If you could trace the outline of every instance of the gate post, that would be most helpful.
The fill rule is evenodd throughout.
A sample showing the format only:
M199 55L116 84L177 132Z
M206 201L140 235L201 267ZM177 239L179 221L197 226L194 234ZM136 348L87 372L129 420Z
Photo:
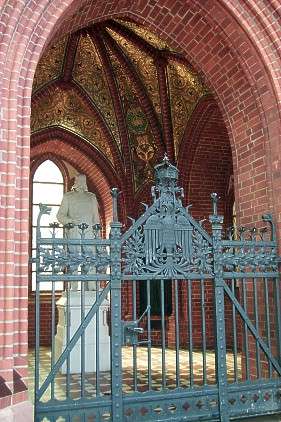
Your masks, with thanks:
M212 193L211 196L213 203L213 214L209 217L212 227L213 253L214 284L215 302L216 352L216 371L218 390L218 404L221 422L229 422L227 380L226 348L225 329L224 295L224 289L223 268L221 262L222 247L221 244L222 230L223 216L219 216L217 213L217 207L218 197L216 193Z
M122 383L122 336L121 313L121 230L122 224L118 222L117 211L117 204L118 190L114 187L111 192L113 203L113 220L111 224L110 239L111 274L110 280L111 300L111 383L112 405L112 422L123 421Z

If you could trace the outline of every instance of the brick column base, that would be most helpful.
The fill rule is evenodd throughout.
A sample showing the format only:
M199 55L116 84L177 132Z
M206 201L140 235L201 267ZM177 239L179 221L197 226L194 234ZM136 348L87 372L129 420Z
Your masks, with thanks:
M33 406L31 402L27 401L11 406L7 407L7 408L0 410L0 421L3 422L33 422Z

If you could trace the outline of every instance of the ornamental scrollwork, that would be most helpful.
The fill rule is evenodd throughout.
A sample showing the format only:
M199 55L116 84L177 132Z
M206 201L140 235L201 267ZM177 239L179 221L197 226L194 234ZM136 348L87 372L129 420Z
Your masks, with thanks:
M193 230L193 259L194 271L195 273L197 268L199 272L204 273L204 272L208 273L212 273L213 269L213 252L212 248L209 243L203 236L203 235L196 230Z
M220 264L224 267L225 271L238 272L236 271L243 272L247 271L258 272L272 271L274 272L278 270L278 266L279 258L278 259L276 248L272 247L259 247L258 243L254 246L247 246L247 242L244 243L243 247L239 247L229 248L225 249L221 255L220 260Z
M124 259L123 258L124 266L124 273L129 274L141 274L144 264L144 240L143 229L142 227L138 227L130 238L128 239L123 247Z
M108 252L106 246L93 246L94 251L87 250L85 251L78 250L72 251L64 245L53 245L51 248L46 246L40 246L39 250L40 264L39 268L41 272L51 272L55 274L66 273L71 274L80 271L84 274L94 273L104 273L110 264L110 257Z

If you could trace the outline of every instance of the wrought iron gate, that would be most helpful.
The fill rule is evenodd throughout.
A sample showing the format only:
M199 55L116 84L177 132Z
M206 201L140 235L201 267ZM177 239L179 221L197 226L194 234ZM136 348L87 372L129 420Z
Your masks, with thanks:
M123 235L117 217L117 189L112 190L114 216L109 239L100 239L98 227L93 227L93 239L84 238L85 225L79 225L81 238L69 240L62 237L56 224L51 225L51 238L43 237L40 228L41 216L51 211L43 204L38 218L37 247L35 409L35 422L44 421L94 422L103 421L190 421L209 420L226 422L232 419L240 419L253 415L276 413L281 410L281 343L280 284L275 230L270 215L264 216L264 225L257 229L242 228L225 232L222 218L217 211L218 196L212 193L213 213L209 218L211 235L191 217L189 210L182 205L183 190L177 186L178 171L166 158L155 168L156 182L152 190L153 203L136 222ZM43 346L41 323L45 297L41 292L46 282L52 282L51 298L50 347ZM71 281L80 281L79 291L71 290ZM64 293L58 292L57 284L64 281ZM158 308L158 314L153 313L152 301ZM167 312L166 300L170 300L170 311ZM109 302L111 311L105 315Z

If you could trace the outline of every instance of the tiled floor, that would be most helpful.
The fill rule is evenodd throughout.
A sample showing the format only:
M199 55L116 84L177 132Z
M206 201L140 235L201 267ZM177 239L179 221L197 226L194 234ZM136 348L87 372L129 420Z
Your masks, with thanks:
M134 391L133 362L133 353L131 347L125 347L123 350L123 391L129 394ZM147 353L147 349L139 347L137 354L137 391L144 391L148 389ZM160 348L152 348L151 369L151 390L160 390L162 385L162 354ZM166 382L167 388L172 389L177 386L176 378L176 355L174 350L167 349L165 354ZM188 351L182 349L179 353L179 370L180 376L177 383L182 387L190 385L189 358ZM193 362L194 384L199 385L203 385L203 374L202 353L198 351L193 353ZM73 399L81 397L81 379L80 374L73 374L70 376L69 395ZM213 352L208 351L206 355L207 372L206 370L207 383L211 384L215 382L215 356ZM54 394L56 398L61 399L66 398L66 376L59 373L54 384ZM44 381L49 372L50 362L50 350L47 348L41 348L41 382ZM96 394L96 383L95 374L89 373L85 375L85 382L84 393L85 397L94 397ZM110 375L107 371L100 374L98 386L102 395L110 394ZM31 351L29 357L29 388L31 401L33 401L34 389L34 352ZM276 415L274 416L265 416L247 419L247 422L281 422L281 416ZM233 358L232 354L227 354L228 377L229 381L233 380ZM241 377L241 358L238 356L238 376ZM44 396L44 400L49 400L51 393L51 389L49 388Z
M166 364L162 368L162 350L159 348L151 347L151 377L148 376L148 357L147 348L143 347L138 347L134 365L133 347L123 347L123 391L129 394L134 391L146 391L150 388L152 390L157 391L161 390L164 384L168 389L173 389L177 387L189 387L192 383L196 385L211 384L215 383L215 357L214 352L210 351L206 352L206 368L205 381L203 375L203 360L201 351L196 351L192 353L193 379L190 376L190 363L188 350L180 350L178 356L178 378L176 371L176 354L174 350L170 349L166 349L164 358ZM80 374L70 374L68 381L65 374L59 372L53 384L53 392L49 386L43 397L43 401L48 401L52 393L55 398L62 400L68 396L73 399L77 399L81 397L81 392L86 397L94 397L96 393L105 395L110 394L110 372L100 372L98 380L96 380L96 373L86 373L83 381ZM47 348L42 348L40 354L41 363L40 378L40 384L45 380L50 370L50 350ZM34 388L34 352L31 350L29 361L29 383L30 399L33 400ZM228 375L229 381L232 381L234 376L233 363L233 355L228 353L227 357ZM238 355L238 376L240 377L241 360Z

